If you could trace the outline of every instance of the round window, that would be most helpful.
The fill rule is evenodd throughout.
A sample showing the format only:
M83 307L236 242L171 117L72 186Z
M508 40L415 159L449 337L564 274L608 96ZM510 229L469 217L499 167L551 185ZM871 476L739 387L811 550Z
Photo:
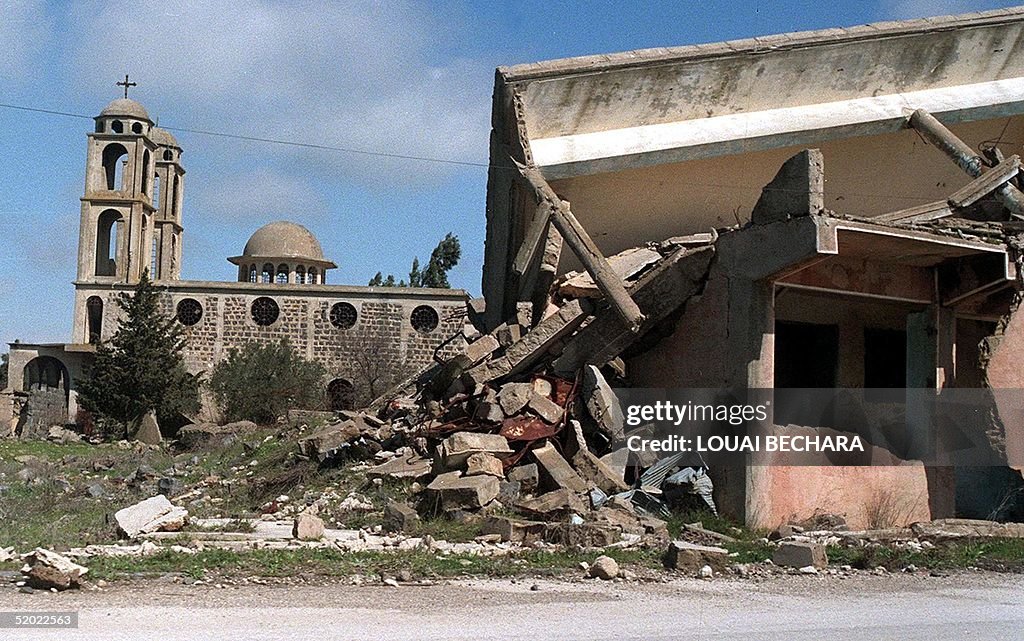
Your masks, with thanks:
M262 326L268 326L274 323L278 319L280 311L277 303L273 299L266 297L260 297L253 301L251 308L251 317L256 324Z
M202 319L203 313L202 305L196 300L191 298L185 298L178 302L176 309L176 318L182 325L189 326L194 326Z
M412 313L411 318L412 327L419 332L424 333L428 333L436 329L439 323L439 318L437 312L429 306L423 305L415 308Z
M356 324L357 316L357 311L355 307L349 303L345 302L340 302L333 305L330 310L329 317L331 324L335 327L341 329L347 329L351 328Z

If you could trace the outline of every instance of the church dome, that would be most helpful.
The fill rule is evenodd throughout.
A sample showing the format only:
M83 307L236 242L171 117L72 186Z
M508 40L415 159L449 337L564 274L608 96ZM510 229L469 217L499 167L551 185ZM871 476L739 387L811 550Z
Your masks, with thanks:
M125 98L120 98L112 101L100 112L99 117L105 117L112 116L131 117L151 121L147 111L140 102Z
M253 233L246 244L242 254L237 260L249 258L298 259L308 262L334 265L325 258L320 244L314 234L301 225L287 221L277 221L266 224Z
M154 126L150 132L150 139L155 143L160 146L180 148L179 144L173 135L166 130Z

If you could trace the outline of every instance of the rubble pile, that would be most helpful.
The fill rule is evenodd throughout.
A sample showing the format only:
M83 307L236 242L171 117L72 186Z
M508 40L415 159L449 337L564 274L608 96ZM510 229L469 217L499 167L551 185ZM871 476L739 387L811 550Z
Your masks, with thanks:
M621 330L622 319L602 299L602 292L587 273L569 273L552 284L548 306L535 323L532 306L522 305L518 314L489 333L465 330L466 346L459 355L428 368L361 412L342 412L339 420L303 437L298 444L301 455L324 466L352 459L377 463L365 471L370 478L416 480L418 512L482 520L484 531L521 544L539 541L568 545L599 546L631 544L646 539L667 540L668 494L690 494L714 511L711 482L704 469L681 466L681 457L636 459L625 447L624 417L612 385L624 376L624 363L618 355L700 288L713 252L714 234L702 234L626 251L608 261L635 297L656 296L661 302L637 331ZM390 529L414 520L396 507L389 518Z

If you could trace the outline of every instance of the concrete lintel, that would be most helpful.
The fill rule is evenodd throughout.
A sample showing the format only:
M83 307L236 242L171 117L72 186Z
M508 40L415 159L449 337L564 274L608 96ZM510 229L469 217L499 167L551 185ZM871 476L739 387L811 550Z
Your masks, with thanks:
M718 244L722 265L730 275L737 275L752 280L759 280L775 276L781 272L792 270L818 258L819 254L834 254L839 251L828 243L833 238L830 233L820 234L819 227L823 218L818 216L806 216L785 221L749 226L743 229L721 235Z
M891 133L905 128L908 115L915 108L926 109L947 124L1014 116L1024 112L1024 78L1010 78L973 84L791 107L532 140L531 145L535 162L548 180L705 158L791 146L818 144L826 140Z

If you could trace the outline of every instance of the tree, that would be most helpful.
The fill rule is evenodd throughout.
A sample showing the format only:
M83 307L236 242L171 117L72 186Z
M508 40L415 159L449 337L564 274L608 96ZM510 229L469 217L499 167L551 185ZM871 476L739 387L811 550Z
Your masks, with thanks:
M354 347L351 357L351 365L350 369L356 397L356 407L364 407L416 371L416 367L388 336L384 336L369 326L362 325L352 331L351 343Z
M319 409L324 403L323 382L326 370L318 363L307 360L297 353L287 341L275 344L248 343L242 350L232 349L227 359L215 365L210 380L210 387L227 419L231 421L248 420L261 424L271 424L291 409Z
M176 423L181 415L199 410L198 377L187 373L182 354L185 344L180 326L160 311L160 295L145 273L132 293L121 293L116 302L124 313L112 338L98 346L94 361L86 377L79 382L79 403L102 422L113 421L124 426L155 409L159 422Z
M446 275L458 262L461 257L461 247L457 236L449 232L439 243L432 252L426 268L421 271L418 257L414 257L411 265L408 284L403 279L396 284L394 276L390 274L385 279L380 271L368 282L369 286L447 288L451 287Z

